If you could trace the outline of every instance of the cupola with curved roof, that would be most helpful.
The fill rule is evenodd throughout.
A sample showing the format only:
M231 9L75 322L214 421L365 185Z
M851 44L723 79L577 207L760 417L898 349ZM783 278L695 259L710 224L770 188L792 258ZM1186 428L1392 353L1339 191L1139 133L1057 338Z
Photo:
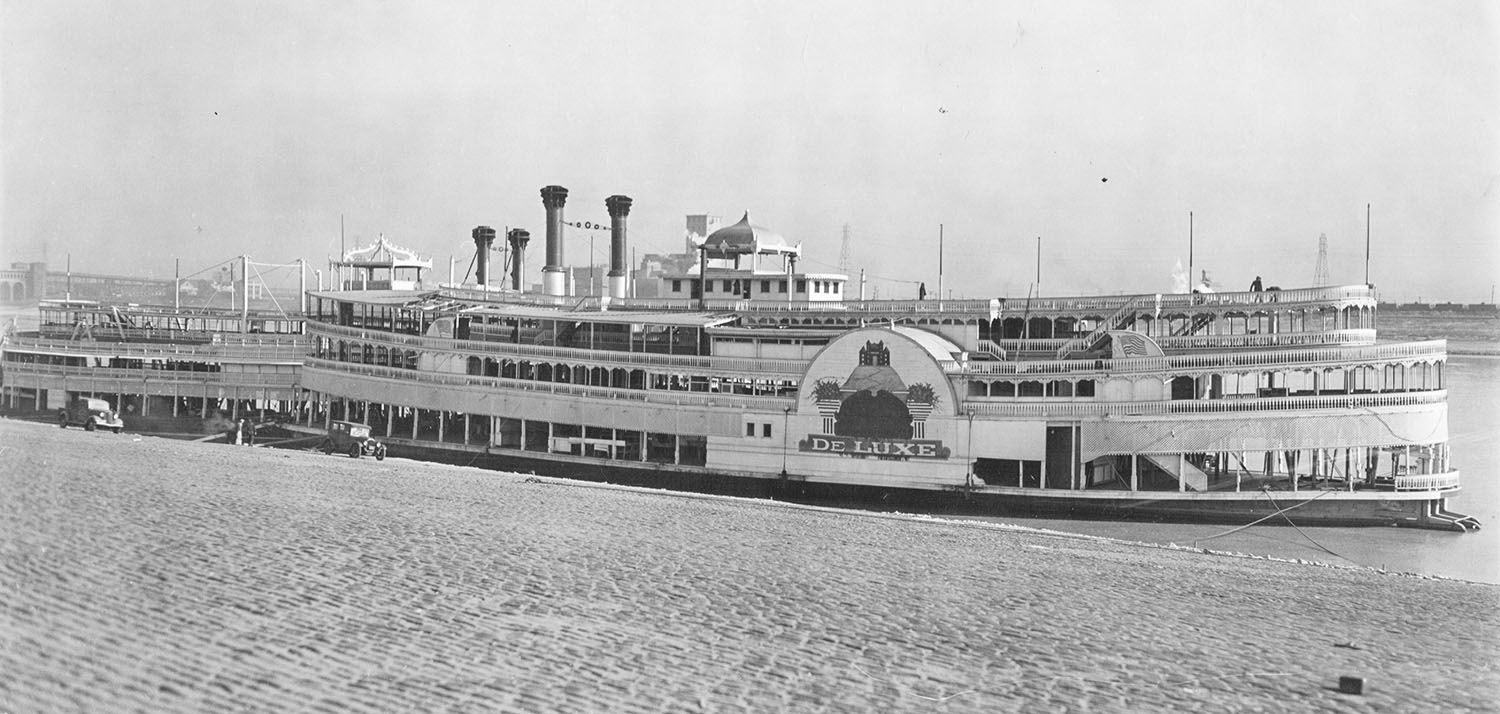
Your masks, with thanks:
M735 258L742 255L765 254L799 255L801 246L789 246L783 236L766 228L752 224L747 211L739 222L716 230L707 236L702 245L707 257L715 259Z

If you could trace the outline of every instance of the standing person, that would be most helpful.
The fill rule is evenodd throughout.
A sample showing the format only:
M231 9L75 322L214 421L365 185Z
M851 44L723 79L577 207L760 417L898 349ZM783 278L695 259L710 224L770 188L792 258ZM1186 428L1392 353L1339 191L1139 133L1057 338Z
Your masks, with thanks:
M925 282L921 282L923 283L919 283L919 301L925 300L927 292L925 286Z
M1262 280L1260 276L1256 276L1253 281L1250 288L1251 292L1258 292L1262 291Z

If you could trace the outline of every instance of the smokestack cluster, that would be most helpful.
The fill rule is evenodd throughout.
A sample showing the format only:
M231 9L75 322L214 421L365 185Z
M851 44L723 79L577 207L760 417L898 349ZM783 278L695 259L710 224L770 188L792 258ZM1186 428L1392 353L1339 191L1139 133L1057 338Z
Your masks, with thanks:
M489 281L489 257L496 234L495 230L488 226L479 226L474 228L471 234L476 247L477 258L476 273L476 283L481 286L487 286Z
M626 220L632 204L632 199L622 195L612 195L606 199L605 204L611 219L611 235L610 268L607 274L609 296L615 298L627 298L628 285L627 268Z
M556 296L566 295L566 279L563 254L563 208L569 191L562 186L550 185L541 189L540 193L546 213L546 261L542 269L543 287L544 294Z

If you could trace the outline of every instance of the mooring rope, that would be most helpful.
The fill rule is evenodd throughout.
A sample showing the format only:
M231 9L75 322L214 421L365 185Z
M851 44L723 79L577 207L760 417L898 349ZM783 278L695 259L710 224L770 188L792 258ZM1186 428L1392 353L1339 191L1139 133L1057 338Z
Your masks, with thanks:
M1259 524L1280 515L1301 535L1325 552L1353 563L1358 562L1327 548L1307 534L1286 516L1286 512L1302 507L1333 491L1322 491L1315 497L1285 508L1280 507L1270 495L1269 490L1262 488L1262 492L1270 503L1278 510L1274 512L1249 523L1205 538L1195 539L1194 543L1210 540L1238 532Z

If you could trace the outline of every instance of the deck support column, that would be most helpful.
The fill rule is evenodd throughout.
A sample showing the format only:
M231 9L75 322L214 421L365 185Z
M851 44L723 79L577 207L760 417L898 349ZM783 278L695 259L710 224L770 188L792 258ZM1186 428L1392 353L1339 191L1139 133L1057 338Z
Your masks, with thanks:
M1132 452L1130 459L1131 468L1130 481L1130 490L1133 492L1138 490L1138 455Z

